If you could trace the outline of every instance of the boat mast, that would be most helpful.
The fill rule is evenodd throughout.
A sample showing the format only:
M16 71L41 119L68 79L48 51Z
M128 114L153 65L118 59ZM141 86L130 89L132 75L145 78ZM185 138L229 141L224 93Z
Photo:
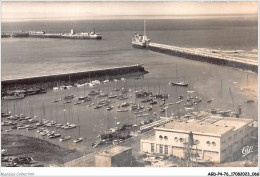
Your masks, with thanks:
M71 120L73 124L73 111L71 106L70 104L71 114Z
M43 117L45 120L45 107L43 102Z
M6 103L7 105L7 109L6 113L8 114L9 113L8 108L8 102Z
M79 139L80 137L80 129L79 116L79 104L78 106L78 120L79 132Z
M107 117L107 130L109 130L109 117Z
M67 89L68 89L68 96L70 96L70 74L69 77L69 85Z
M64 111L63 109L64 113L64 119L67 124L67 122L65 116L65 110L66 112L65 106L64 104Z
M78 119L79 131L79 138L80 136L80 126L79 121L79 117L78 115Z
M51 104L50 113L50 120L52 120L52 106Z
M178 81L177 68L177 63L176 66L176 81Z
M144 20L144 36L146 36L146 20Z
M58 124L58 120L57 107L57 103L56 105L56 113L55 111L56 115L55 118L56 116L56 121Z
M13 114L16 115L15 102L13 105L14 108L13 109Z
M84 100L85 98L85 82L84 84Z
M70 120L71 112L71 108L69 104L68 108L69 110L68 123Z
M248 72L247 74L247 90L248 88Z

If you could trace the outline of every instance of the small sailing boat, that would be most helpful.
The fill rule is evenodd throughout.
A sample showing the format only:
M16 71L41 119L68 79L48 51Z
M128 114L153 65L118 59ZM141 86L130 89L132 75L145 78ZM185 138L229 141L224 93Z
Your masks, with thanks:
M70 137L72 136L66 136L64 137L59 139L59 141L66 141L72 138Z
M113 106L108 106L107 109L109 111L113 109Z
M183 100L180 100L176 102L176 104L180 104Z
M121 107L126 107L130 105L129 103L125 102L121 104Z
M208 100L207 99L207 103L211 103L214 99L215 98L212 98Z
M157 103L157 101L156 100L152 100L150 103L150 105L158 104Z
M83 137L80 137L80 128L79 117L79 113L78 115L78 119L79 133L79 138L78 138L72 141L75 143L78 143L82 141L83 141Z
M109 95L108 98L116 98L118 96L116 95Z
M78 143L84 140L83 139L81 136L80 138L78 138L73 141L74 143Z
M127 112L129 110L127 109L119 109L121 110L117 110L117 112Z
M37 129L37 126L35 125L33 126L31 126L27 128L27 131Z
M188 87L188 83L185 81L178 81L174 82L170 82L170 85L175 86L177 86ZM176 63L176 79L178 79L177 65Z
M57 138L61 136L61 134L53 134L49 136L50 139L55 138Z
M147 109L147 111L151 111L152 110L152 106L149 106Z
M68 92L68 96L67 94L64 98L65 100L72 99L76 96L74 94L70 94L70 87L73 87L71 86L70 85L70 75L69 77L69 84L68 89L69 87Z
M94 109L98 109L103 107L103 105L99 104L97 104L94 108Z

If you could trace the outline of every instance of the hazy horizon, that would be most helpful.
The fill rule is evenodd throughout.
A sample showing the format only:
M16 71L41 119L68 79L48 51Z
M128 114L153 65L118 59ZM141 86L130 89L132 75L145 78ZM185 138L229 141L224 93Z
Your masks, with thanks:
M227 2L163 2L67 2L69 1L61 2L49 2L2 2L2 22L17 22L21 21L44 20L75 20L108 19L115 19L115 17L123 19L125 18L132 17L138 18L146 16L161 17L177 17L184 16L188 17L197 16L215 16L238 15L257 15L258 11L258 7L257 2Z

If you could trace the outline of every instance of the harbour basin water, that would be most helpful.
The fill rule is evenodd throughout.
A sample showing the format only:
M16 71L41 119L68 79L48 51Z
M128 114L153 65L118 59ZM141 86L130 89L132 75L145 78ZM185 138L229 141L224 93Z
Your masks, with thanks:
M147 89L158 92L167 93L171 96L166 102L173 103L167 111L168 115L175 114L178 106L183 110L182 106L176 104L178 94L187 96L187 90L196 90L203 101L195 111L216 108L227 110L234 110L233 101L235 106L242 105L242 117L257 119L257 94L257 74L237 69L198 62L145 50L139 50L131 47L131 39L136 31L141 33L143 20L115 20L109 21L101 20L97 21L59 22L34 22L2 24L2 31L33 30L43 30L51 32L64 32L74 27L77 31L90 31L90 26L95 26L97 31L102 33L103 41L49 39L11 39L2 39L2 79L11 79L15 78L81 71L91 69L97 69L141 63L150 72L137 81L135 77L126 77L126 82L113 82L92 88L85 88L85 94L89 93L93 89L99 89L110 92L114 88L126 87L131 90L128 94L129 98L126 102L135 102L133 90ZM187 20L182 21L176 20L155 20L150 23L159 25L149 26L149 21L147 22L148 36L155 42L166 44L197 48L205 48L235 50L242 50L250 53L257 51L257 20L242 20L230 18L225 20L221 19ZM108 111L104 108L94 109L87 103L76 106L72 104L52 103L56 98L56 94L61 98L68 94L68 90L56 92L49 88L47 94L30 96L21 100L11 101L2 101L2 111L7 110L7 104L10 111L22 112L26 114L30 114L28 104L33 104L33 113L40 118L43 113L43 102L44 104L46 118L64 123L68 120L78 125L78 116L80 125L80 135L87 138L82 143L76 144L71 141L61 143L56 139L45 139L52 142L72 149L76 148L87 153L93 151L90 144L97 139L97 134L109 128L116 126L116 122L125 123L133 123L137 121L131 111L118 113L116 107L124 101L112 100L113 110ZM175 81L177 78L189 82L189 88L178 88L169 86L169 81ZM70 130L59 130L62 135L70 135L74 138L78 137L79 131L78 127ZM8 133L17 133L42 138L36 131L16 130ZM159 104L155 105L148 117L166 116L159 113ZM84 88L73 87L69 92L80 96L84 95ZM255 103L249 104L243 103L248 99L254 99ZM99 98L92 97L94 104L98 102ZM213 103L207 103L206 100L214 98ZM233 102L231 96L229 88L232 92ZM157 116L152 114L157 111Z

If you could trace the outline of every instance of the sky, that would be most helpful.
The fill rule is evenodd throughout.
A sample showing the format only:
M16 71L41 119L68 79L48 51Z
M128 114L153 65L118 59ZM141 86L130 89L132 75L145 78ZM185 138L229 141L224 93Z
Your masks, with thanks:
M13 21L36 20L64 20L87 19L107 18L127 16L141 16L152 15L156 16L161 15L167 16L182 15L218 15L241 14L258 14L258 7L257 2L252 1L236 2L229 1L223 2L153 2L70 2L66 1L62 2L57 1L51 2L32 2L2 2L2 21Z

